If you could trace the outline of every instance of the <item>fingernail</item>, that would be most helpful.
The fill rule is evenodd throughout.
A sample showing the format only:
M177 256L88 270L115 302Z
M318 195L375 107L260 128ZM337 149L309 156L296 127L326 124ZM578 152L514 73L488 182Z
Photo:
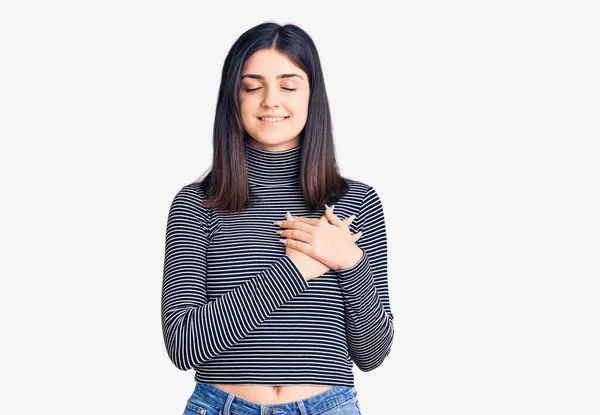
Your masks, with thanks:
M282 221L276 220L278 221L274 221L273 224L276 225L281 225L282 223Z
M293 220L292 216L290 212L286 212L286 219L291 221Z
M356 217L356 215L352 215L347 219L349 219L349 223L351 223Z
M280 242L285 243L286 239L279 239Z
M333 212L333 209L335 205L329 206L326 204L324 204L327 210L331 212Z

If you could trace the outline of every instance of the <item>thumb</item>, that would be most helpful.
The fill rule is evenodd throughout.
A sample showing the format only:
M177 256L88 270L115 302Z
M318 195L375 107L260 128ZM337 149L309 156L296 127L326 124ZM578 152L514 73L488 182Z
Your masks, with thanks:
M327 217L325 213L317 220L321 223L329 224L327 223L329 223Z

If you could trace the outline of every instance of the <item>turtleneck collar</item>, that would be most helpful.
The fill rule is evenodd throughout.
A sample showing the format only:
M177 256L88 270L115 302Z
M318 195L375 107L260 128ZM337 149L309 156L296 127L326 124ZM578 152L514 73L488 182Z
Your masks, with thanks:
M302 145L293 148L281 151L269 151L257 148L250 145L246 141L246 163L249 183L263 185L272 185L293 184L299 182L300 178L301 155Z

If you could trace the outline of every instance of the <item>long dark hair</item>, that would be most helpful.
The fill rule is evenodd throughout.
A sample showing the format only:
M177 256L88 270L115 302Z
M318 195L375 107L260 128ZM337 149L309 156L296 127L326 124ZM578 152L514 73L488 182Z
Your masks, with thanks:
M234 43L226 57L223 68L216 109L213 136L213 160L210 171L198 179L206 194L204 206L213 207L230 212L238 212L252 203L252 195L248 182L245 144L247 139L241 118L239 100L242 70L246 62L253 53L261 49L269 48L282 52L296 65L307 72L310 90L307 121L300 135L301 154L300 181L305 202L311 210L318 210L325 203L335 203L349 188L348 182L340 175L337 164L333 138L331 117L321 64L315 44L309 35L301 28L292 24L281 25L271 22L265 22L246 31Z

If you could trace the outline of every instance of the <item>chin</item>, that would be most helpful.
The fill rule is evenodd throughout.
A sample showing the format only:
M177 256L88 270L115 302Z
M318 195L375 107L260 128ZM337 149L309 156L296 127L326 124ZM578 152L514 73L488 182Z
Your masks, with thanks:
M254 141L266 146L280 146L288 144L289 142L294 140L291 136L290 138L272 137L266 137L259 135L258 134L257 138L252 137Z

